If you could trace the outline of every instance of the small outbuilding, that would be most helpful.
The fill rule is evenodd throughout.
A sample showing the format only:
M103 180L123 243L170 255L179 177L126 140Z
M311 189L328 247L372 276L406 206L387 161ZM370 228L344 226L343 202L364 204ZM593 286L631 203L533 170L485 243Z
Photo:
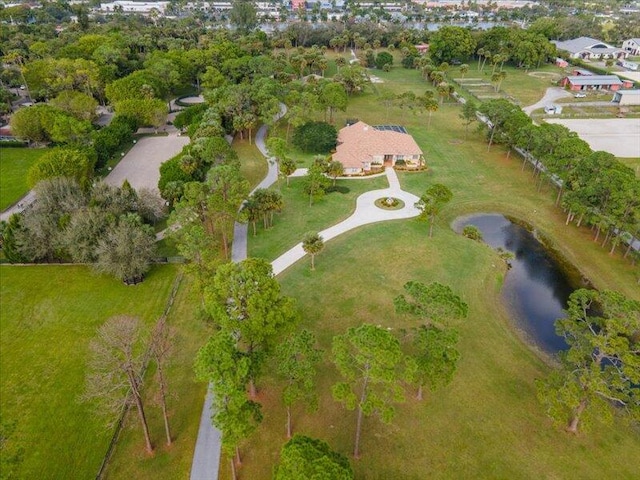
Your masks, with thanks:
M631 105L635 106L640 105L640 90L636 89L637 90L623 90L615 92L612 102L617 104L621 106L624 105Z
M622 88L630 88L633 86L633 82L629 80L622 80L615 75L575 75L566 77L561 81L561 85L573 91L592 90L609 90L616 91Z

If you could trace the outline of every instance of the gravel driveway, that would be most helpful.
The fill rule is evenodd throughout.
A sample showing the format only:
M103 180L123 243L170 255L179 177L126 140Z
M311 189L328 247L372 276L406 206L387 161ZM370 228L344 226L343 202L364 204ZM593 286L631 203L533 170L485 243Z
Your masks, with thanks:
M148 188L156 190L160 176L159 169L161 164L179 153L185 145L189 144L189 136L170 135L165 137L145 137L139 140L136 144L124 157L105 179L106 183L120 187L126 178L134 189Z

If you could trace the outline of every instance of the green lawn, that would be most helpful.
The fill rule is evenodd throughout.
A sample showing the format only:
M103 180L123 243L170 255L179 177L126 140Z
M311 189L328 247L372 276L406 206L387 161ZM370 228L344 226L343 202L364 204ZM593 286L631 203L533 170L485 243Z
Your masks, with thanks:
M307 260L299 262L279 276L285 292L298 300L304 326L315 331L328 358L332 336L364 321L393 328L412 326L411 320L394 314L392 301L407 280L440 281L451 285L470 304L470 317L460 325L462 359L454 383L419 403L408 396L390 427L374 419L365 419L361 460L353 463L358 479L489 478L633 478L640 453L639 433L621 425L596 425L592 432L572 438L550 424L535 397L534 380L547 374L547 362L523 341L511 324L499 292L505 273L503 263L490 248L455 235L447 225L460 214L482 211L498 211L517 216L533 225L598 288L613 288L640 300L635 277L638 268L592 243L590 230L564 226L564 214L553 205L555 193L546 186L540 194L517 158L509 158L499 145L487 152L484 140L473 125L466 137L458 115L459 107L447 103L435 113L429 130L426 117L395 109L385 112L371 91L353 98L346 112L338 114L335 124L339 129L347 118L358 118L369 123L395 123L405 125L423 148L430 170L425 173L399 173L403 188L420 195L433 182L443 182L454 190L454 199L438 220L433 240L427 238L427 226L413 220L370 225L333 239L316 259L316 272L311 272ZM143 455L137 430L126 429L109 471L110 478L187 478L205 388L192 382L192 354L206 340L207 330L194 316L198 298L183 285L171 321L177 329L181 352L175 356L173 379L180 393L172 408L177 442L170 450L160 446L153 459ZM311 208L300 190L300 180L293 180L290 188L279 182L285 198L285 210L275 219L273 228L249 240L249 254L272 259L299 241L307 230L321 230L351 214L359 191L386 187L386 179L340 181L351 190L348 194L333 193ZM256 480L269 479L284 438L285 413L280 401L281 385L269 375L259 385L265 421L242 449L243 463L239 478ZM335 449L348 455L352 451L355 416L332 400L329 391L338 374L326 359L319 378L320 408L316 414L294 411L294 430L327 440ZM417 72L396 67L390 72L373 71L389 88L421 94L429 86ZM255 184L263 174L252 169L266 168L247 143L240 158L253 157L254 167L244 167ZM546 87L541 83L526 88L523 104L533 103ZM160 418L155 411L151 420L157 445L163 441L157 432ZM228 461L223 458L220 479L230 479Z
M210 326L199 320L197 310L199 303L195 290L186 276L183 281L171 312L166 322L174 331L174 343L167 373L167 380L171 394L168 400L170 421L173 443L171 447L166 447L163 420L160 409L156 407L146 408L152 439L155 449L154 455L150 456L145 453L136 412L129 416L107 471L107 479L138 479L169 480L187 478L190 470L203 402L206 391L206 385L196 381L193 372L193 363L198 348L205 343L209 333ZM150 406L157 395L154 369L150 369L147 376L148 383L154 387L144 392Z
M29 189L26 180L27 173L29 169L47 150L43 148L39 149L19 148L0 148L0 212L16 202L27 193Z
M618 255L612 256L591 241L591 231L564 225L564 213L553 205L555 192L545 185L539 193L529 171L521 171L521 160L495 145L489 153L483 137L473 129L466 136L455 105L445 105L433 115L432 126L427 131L425 115L410 115L394 108L387 123L404 124L423 148L430 170L425 173L400 173L402 187L419 195L432 183L441 182L452 188L455 197L438 219L434 239L427 238L427 226L412 220L366 226L332 240L316 260L316 272L311 272L307 261L298 262L280 276L284 291L298 300L304 326L315 331L324 350L329 353L331 337L365 321L394 329L412 325L411 320L394 315L392 301L407 280L438 281L451 285L470 304L470 318L460 325L462 362L453 383L420 403L409 397L398 409L393 425L387 426L374 419L364 421L363 458L353 464L359 479L482 478L633 478L640 453L639 432L617 422L612 426L597 424L592 431L572 438L551 424L536 399L534 381L548 374L547 361L524 342L510 321L499 292L505 273L504 264L490 248L455 235L448 224L460 214L498 210L529 222L598 288L616 289L635 299L640 299L635 281L638 270ZM284 439L284 411L279 398L281 385L270 375L261 382L264 422L245 446L241 478L268 479ZM329 386L339 378L328 360L319 371L320 410L315 415L299 410L294 415L295 430L327 440L337 450L348 455L352 449L355 416L332 400ZM337 116L336 125L344 125L344 119L354 117L374 125L387 115L370 92L353 99L347 111ZM250 253L272 258L289 240L274 241L262 232L251 242ZM425 87L417 72L393 70L387 78L402 76L402 88L413 88L418 94ZM282 214L269 234L300 241L298 235L283 233L289 227ZM221 478L230 479L227 462L222 461ZM535 101L532 88L523 104ZM302 195L297 195L302 209Z
M503 68L507 75L501 86L501 92L513 101L522 106L532 105L542 98L547 88L556 86L556 80L560 79L565 74L564 70L554 65L547 64L539 68L534 68L528 71L507 65ZM477 61L469 61L470 68L465 77L466 78L476 78L481 79L491 85L492 66L487 64L482 72L477 71ZM461 78L459 71L459 67L453 67L448 72L449 78Z
M332 192L326 195L310 207L308 197L303 191L303 178L290 178L290 186L287 187L284 180L280 180L280 190L283 194L285 206L281 214L276 214L273 227L267 230L258 227L258 233L254 238L251 224L249 227L249 256L258 257L272 260L301 241L304 234L310 231L320 231L333 225L347 218L355 208L355 199L364 192L389 187L385 176L362 180L337 180L337 187L349 189L348 193Z
M120 314L136 315L149 325L159 317L165 306L176 272L173 266L155 267L141 285L127 286L110 277L94 275L87 267L48 265L26 267L0 266L1 290L0 345L1 394L2 424L16 424L7 444L7 452L24 449L23 459L12 478L48 478L55 479L95 477L112 435L104 418L96 416L92 405L78 401L84 389L88 346L98 327L109 317Z
M239 158L241 163L241 174L249 181L251 189L255 188L266 175L267 171L267 163L265 158L257 148L253 142L249 143L248 139L240 140L238 137L233 140L232 146Z

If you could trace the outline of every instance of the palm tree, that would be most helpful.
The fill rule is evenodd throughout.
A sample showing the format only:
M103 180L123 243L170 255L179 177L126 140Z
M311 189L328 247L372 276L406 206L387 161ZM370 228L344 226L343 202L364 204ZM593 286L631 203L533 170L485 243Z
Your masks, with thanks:
M464 79L465 76L469 69L469 65L467 64L463 64L461 65L460 66L460 72L463 79Z
M346 65L347 62L345 58L340 56L335 59L335 63L337 68L337 72L339 75L340 71L340 68Z
M419 97L421 107L428 112L428 119L427 128L429 128L431 123L432 113L438 110L439 106L437 101L433 97L433 91L427 91L423 97Z
M320 253L324 247L324 242L322 237L316 232L308 232L304 237L302 242L302 246L304 251L311 256L311 270L315 270L314 259L316 254Z

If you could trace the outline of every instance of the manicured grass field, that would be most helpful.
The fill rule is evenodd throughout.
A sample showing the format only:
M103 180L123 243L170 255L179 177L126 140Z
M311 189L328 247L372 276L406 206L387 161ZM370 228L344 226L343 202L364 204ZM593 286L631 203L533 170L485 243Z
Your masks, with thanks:
M369 179L349 180L338 180L336 184L338 188L348 188L348 193L341 193L337 191L326 194L322 199L310 206L308 197L303 191L303 178L291 178L288 188L284 180L280 180L279 185L284 198L284 208L281 214L276 214L273 227L265 231L258 222L258 233L254 237L252 225L249 225L249 256L264 258L268 260L272 260L300 242L305 233L312 231L320 231L333 225L347 218L355 208L355 199L364 192L388 187L387 177L378 177Z
M88 346L98 327L111 316L122 314L138 316L149 326L162 314L176 271L174 266L155 267L141 285L127 286L110 277L94 275L87 267L49 265L25 267L0 266L1 317L0 322L1 375L0 379L2 422L16 424L7 444L7 452L24 449L23 458L15 472L17 478L49 478L54 479L95 477L112 435L105 418L96 416L92 405L80 402L79 398L84 391Z
M44 149L15 148L0 148L0 212L16 202L29 191L26 181L28 169L48 150Z
M448 226L460 214L489 211L511 214L531 224L597 287L615 289L640 300L635 277L639 269L592 243L590 230L565 226L563 212L554 206L555 191L545 185L539 193L529 171L521 171L521 160L495 145L489 153L483 137L472 128L466 137L455 105L446 105L433 115L432 126L426 129L426 117L393 110L387 123L404 124L423 148L430 170L426 173L400 173L402 187L419 195L433 182L445 183L455 195L438 220L433 240L427 237L427 226L412 220L366 226L329 242L316 260L316 271L311 272L307 261L300 261L280 276L284 291L298 300L304 326L315 332L325 353L330 351L331 337L365 321L394 329L412 325L411 320L394 314L392 301L407 280L438 281L451 285L470 305L470 317L460 325L462 362L453 383L420 403L409 397L397 410L396 418L390 427L374 419L364 420L363 458L353 464L359 479L479 478L633 478L640 449L639 432L617 422L612 426L597 424L592 431L573 438L551 424L536 399L534 381L548 374L547 359L521 340L499 295L505 271L503 263L489 247L460 238ZM281 386L274 377L267 377L259 387L265 418L258 431L245 445L241 478L268 479L284 439L285 412L279 397ZM319 413L309 415L298 409L294 418L296 431L327 440L338 452L351 453L356 416L332 400L329 388L339 377L329 361L320 368L319 391L321 396ZM346 117L355 117L372 124L379 123L384 111L369 92L352 100L346 113L339 115L335 125L342 126ZM418 72L404 71L403 86L413 85L417 94L424 88ZM267 237L258 235L250 253L257 254ZM227 462L222 461L221 478L230 479ZM289 228L278 221L270 235ZM267 246L263 254L273 254L275 247ZM538 100L531 93L525 104Z
M167 373L167 380L171 395L168 399L170 422L173 444L167 448L164 433L164 426L161 410L154 403L158 393L155 378L155 369L150 369L147 375L147 380L153 387L145 391L145 397L149 406L146 411L155 451L153 457L145 453L137 415L133 412L129 416L107 471L107 479L142 479L167 480L187 478L190 470L204 397L206 392L206 385L196 381L193 371L194 358L199 347L205 343L210 333L210 326L200 320L197 311L200 300L188 277L184 277L173 307L166 322L174 331L174 341Z

